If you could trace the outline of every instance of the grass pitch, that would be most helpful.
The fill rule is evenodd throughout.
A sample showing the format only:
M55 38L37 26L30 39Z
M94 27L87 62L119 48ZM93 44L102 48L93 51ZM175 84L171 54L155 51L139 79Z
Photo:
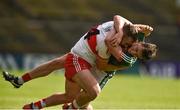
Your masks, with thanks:
M155 109L153 108L162 109L175 109L179 108L180 110L180 80L174 79L163 79L148 77L144 77L142 78L137 76L121 75L116 75L116 76L112 78L104 88L102 92L98 98L95 101L91 102L95 109L131 109L131 108L138 109L142 108L147 109ZM24 104L44 98L52 94L53 93L60 92L64 92L64 78L63 74L53 74L46 77L37 79L27 83L23 85L20 89L16 89L11 85L9 83L4 81L2 77L0 77L0 109L21 109ZM47 108L45 109L59 109L62 107L60 106L56 106ZM15 72L16 75L19 72Z

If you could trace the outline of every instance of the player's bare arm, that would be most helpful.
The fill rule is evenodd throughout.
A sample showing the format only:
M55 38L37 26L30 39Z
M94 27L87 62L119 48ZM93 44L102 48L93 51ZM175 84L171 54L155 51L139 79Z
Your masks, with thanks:
M119 15L115 15L113 18L114 24L114 28L116 33L118 33L118 35L114 36L111 37L111 45L114 46L118 46L122 38L123 34L123 26L126 24L133 24L128 20Z
M122 33L122 29L124 25L125 24L133 24L128 20L119 15L116 15L113 17L114 25L116 32L117 32L121 31Z
M112 54L118 61L121 61L122 60L121 56L122 48L119 46L112 46L111 43L111 38L115 36L119 36L119 33L119 32L114 34L113 30L112 32L111 30L106 37L105 39L105 43L108 48L108 52ZM122 40L122 35L121 37L120 35L121 39L119 40Z

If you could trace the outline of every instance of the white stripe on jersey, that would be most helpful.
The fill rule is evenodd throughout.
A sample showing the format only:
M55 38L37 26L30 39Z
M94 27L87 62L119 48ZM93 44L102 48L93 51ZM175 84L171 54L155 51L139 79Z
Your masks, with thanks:
M78 73L81 69L80 64L78 62L78 56L74 54L73 55L73 63L76 70Z
M121 58L132 66L136 61L137 59L137 57L130 57L122 52L121 54Z

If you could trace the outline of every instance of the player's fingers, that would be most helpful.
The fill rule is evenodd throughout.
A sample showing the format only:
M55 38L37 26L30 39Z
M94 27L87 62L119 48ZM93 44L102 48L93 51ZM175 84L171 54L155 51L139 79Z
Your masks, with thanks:
M118 43L117 42L113 42L110 44L114 47L116 47Z
M147 28L151 31L153 31L153 28L150 26Z
M153 28L151 26L147 25L146 25L144 29L146 30L153 31Z
M116 39L112 39L110 42L111 44L115 44L117 40Z
M146 30L153 31L153 28L151 26L147 25L139 24L135 24L135 27L137 27L141 30Z
M143 30L139 27L136 27L136 31L135 29L136 33L138 32L141 32Z
M118 38L117 36L114 36L110 38L112 39L109 41L113 42L119 39Z
M116 47L118 43L118 40L116 39L114 39L110 42L113 47Z

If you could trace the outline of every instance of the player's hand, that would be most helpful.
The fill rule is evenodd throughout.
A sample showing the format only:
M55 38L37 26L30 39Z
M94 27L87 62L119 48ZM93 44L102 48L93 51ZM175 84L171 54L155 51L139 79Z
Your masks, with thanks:
M153 28L151 26L142 24L134 24L135 28L136 26L138 30L138 32L141 32L145 34L145 36L149 36L153 30Z
M120 43L122 38L122 33L117 33L113 36L112 37L112 38L110 42L110 44L114 47L119 46Z
M107 35L105 39L105 42L109 44L110 46L114 47L119 46L120 43L122 39L123 34L122 30L118 32L116 32L113 28Z

